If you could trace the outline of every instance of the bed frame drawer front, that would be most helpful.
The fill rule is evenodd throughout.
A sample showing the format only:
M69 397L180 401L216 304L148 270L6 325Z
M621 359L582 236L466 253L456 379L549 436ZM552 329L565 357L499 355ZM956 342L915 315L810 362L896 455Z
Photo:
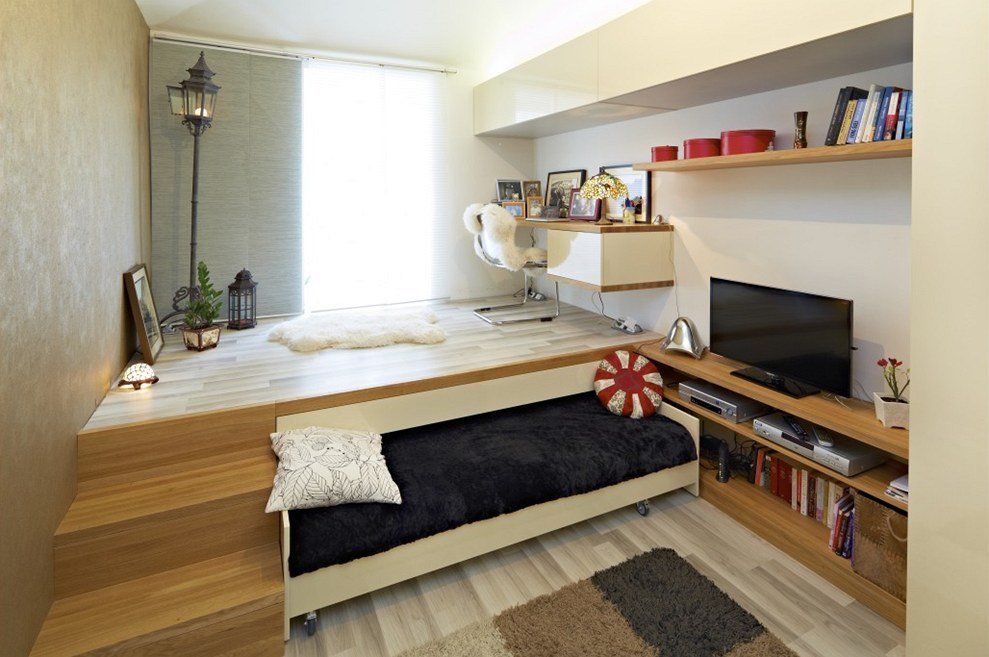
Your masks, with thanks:
M313 426L323 426L385 433L537 402L592 390L594 373L599 361L581 364L398 396L279 417L276 425L278 431Z

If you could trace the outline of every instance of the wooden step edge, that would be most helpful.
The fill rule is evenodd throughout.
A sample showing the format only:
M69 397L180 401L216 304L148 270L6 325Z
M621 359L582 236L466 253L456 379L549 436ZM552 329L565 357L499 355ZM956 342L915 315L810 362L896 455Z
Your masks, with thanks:
M77 488L77 493L88 493L97 489L106 488L139 481L146 481L212 466L221 462L233 465L240 461L269 456L273 464L277 460L269 445L262 445L257 447L223 452L222 461L215 455L155 466L143 469L100 476L80 481Z
M31 652L31 657L77 657L83 655L103 655L136 652L143 647L268 607L285 605L280 551L276 541L269 546L254 548L56 601L52 606Z
M130 482L79 493L60 523L54 535L54 543L56 547L95 536L124 531L170 518L196 512L204 508L224 508L254 499L266 499L270 492L275 470L275 459L262 456L235 463L216 465L137 482Z

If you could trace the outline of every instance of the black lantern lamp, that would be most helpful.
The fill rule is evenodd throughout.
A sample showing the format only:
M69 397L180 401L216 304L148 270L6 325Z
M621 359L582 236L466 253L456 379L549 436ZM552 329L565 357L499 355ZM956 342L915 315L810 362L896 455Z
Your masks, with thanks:
M237 274L233 283L228 286L228 328L238 330L256 327L256 291L257 283L252 280L251 274L248 270L244 269Z
M188 69L189 77L178 85L167 85L171 114L183 117L182 124L186 126L194 138L192 185L191 219L190 263L189 286L180 288L174 295L172 305L173 311L164 317L160 322L163 326L168 319L185 312L185 308L180 305L183 300L195 298L198 294L197 279L197 239L198 191L200 138L205 130L210 127L213 119L216 99L220 87L212 82L214 73L206 63L203 51L194 66Z

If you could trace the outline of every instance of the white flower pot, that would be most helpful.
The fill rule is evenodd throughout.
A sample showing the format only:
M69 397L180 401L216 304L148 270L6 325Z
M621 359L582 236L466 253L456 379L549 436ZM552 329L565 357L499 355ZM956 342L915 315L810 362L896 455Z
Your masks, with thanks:
M879 393L873 393L876 415L879 420L887 428L909 428L909 404L905 402L886 401L881 397Z

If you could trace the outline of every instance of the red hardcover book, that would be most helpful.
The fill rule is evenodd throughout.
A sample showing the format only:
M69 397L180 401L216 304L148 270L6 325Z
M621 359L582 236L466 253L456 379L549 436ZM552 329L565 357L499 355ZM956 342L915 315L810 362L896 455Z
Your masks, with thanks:
M779 466L780 462L779 458L774 456L771 460L770 465L770 492L774 495L779 495Z
M804 511L804 515L814 518L816 506L816 483L817 477L815 473L811 472L808 477L808 484L807 488L808 494L806 507Z
M891 95L887 114L885 120L885 126L883 136L884 140L894 140L899 113L899 104L902 94L901 90L895 88Z
M790 464L785 461L781 461L780 466L781 470L779 492L780 497L789 503L791 503L792 497L792 475L793 473Z
M754 481L756 485L761 485L766 449L760 447L757 451L756 460Z

